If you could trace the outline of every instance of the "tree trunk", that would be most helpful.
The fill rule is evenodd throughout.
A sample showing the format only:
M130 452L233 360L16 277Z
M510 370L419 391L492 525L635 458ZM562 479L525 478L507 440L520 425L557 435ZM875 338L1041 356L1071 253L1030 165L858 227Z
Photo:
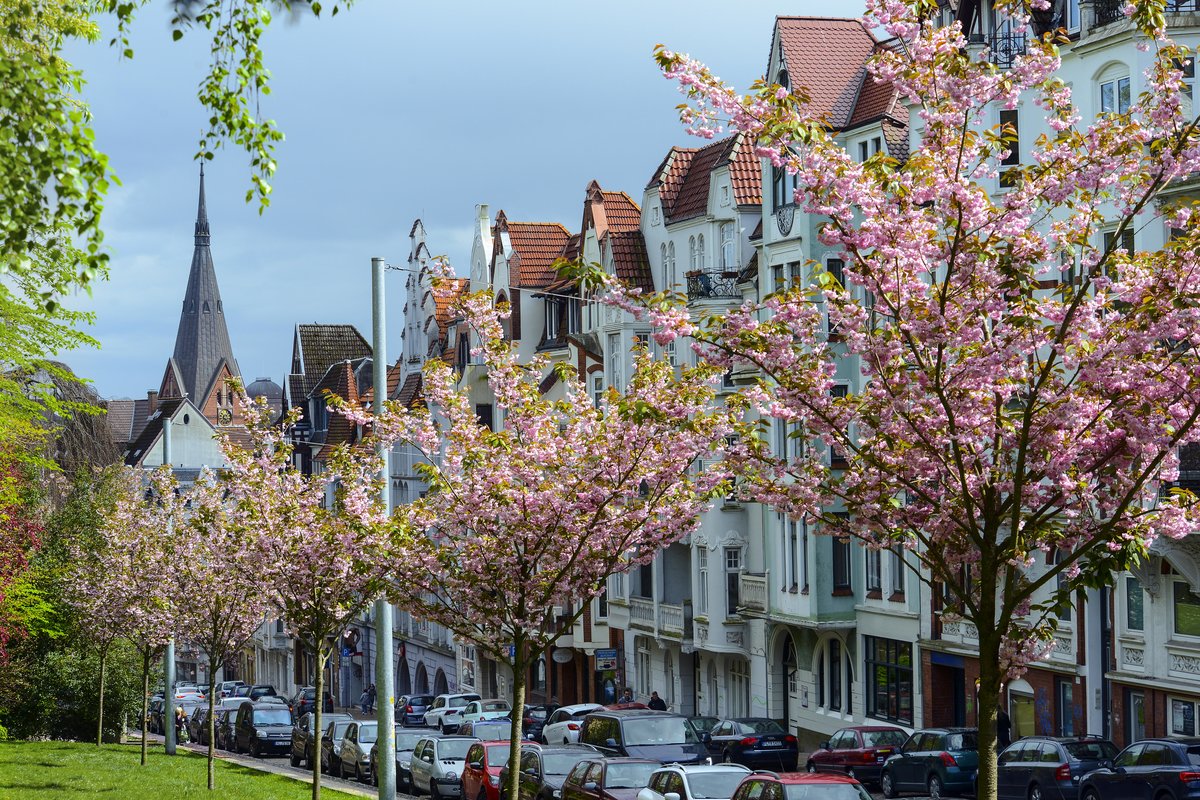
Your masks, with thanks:
M503 797L507 800L515 800L519 797L520 759L522 736L523 707L525 698L526 671L528 667L527 647L522 634L514 637L513 690L512 695L513 721L510 737L510 748L508 764L507 784L503 789Z
M324 670L327 658L327 651L323 642L319 642L316 651L316 665L317 669L315 681L314 724L313 744L310 753L310 766L313 773L312 796L313 800L319 800L321 785L321 748L324 684Z
M143 767L146 763L148 743L148 710L149 688L149 675L151 656L151 649L148 645L142 652L143 659L142 664L142 697L140 763Z
M215 727L213 714L215 707L216 666L211 660L208 669L209 676L208 699L208 716L206 722L208 728L207 767L207 786L210 791L215 789Z
M977 701L978 749L978 771L976 800L996 800L998 794L997 745L997 721L1001 703L1001 688L1004 676L1000 669L1000 635L994 630L986 631L979 625L979 656L980 674Z
M103 732L104 708L107 654L108 650L107 644L100 649L100 665L99 690L97 740L96 741L97 747L101 747Z

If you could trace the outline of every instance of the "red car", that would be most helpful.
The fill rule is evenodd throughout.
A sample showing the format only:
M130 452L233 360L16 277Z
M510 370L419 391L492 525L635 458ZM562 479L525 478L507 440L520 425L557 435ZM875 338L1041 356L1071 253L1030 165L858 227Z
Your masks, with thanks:
M901 729L890 726L851 726L837 731L815 751L809 756L806 766L808 772L831 772L845 774L864 783L878 784L882 767L887 758L899 749L907 739L907 734Z
M502 767L508 762L510 742L501 740L491 740L472 744L468 751L462 774L462 800L500 800L500 774Z
M753 800L757 798L778 798L782 800L872 800L871 796L857 780L843 775L827 774L755 772L749 775L740 783L731 800Z

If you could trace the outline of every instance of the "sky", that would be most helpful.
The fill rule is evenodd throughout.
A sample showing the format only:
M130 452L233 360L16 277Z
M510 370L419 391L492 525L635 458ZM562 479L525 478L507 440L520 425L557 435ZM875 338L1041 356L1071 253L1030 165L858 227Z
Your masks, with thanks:
M283 129L271 205L263 214L244 200L250 175L247 156L228 147L206 166L207 205L215 264L234 352L246 381L266 376L282 384L289 368L294 327L299 323L351 323L370 338L370 260L374 255L403 267L409 254L408 234L416 218L423 220L432 253L446 255L465 273L475 204L484 203L514 220L558 221L577 232L586 185L594 178L606 189L626 191L639 202L651 173L672 145L697 146L679 124L675 106L683 99L656 69L650 54L658 42L701 59L725 80L742 89L764 72L776 14L858 16L863 0L791 0L786 5L758 0L610 0L601 4L566 2L405 2L401 0L359 0L334 18L276 19L264 40L265 61L272 74L272 93L262 101L262 114ZM100 349L75 351L62 357L104 397L141 397L158 388L174 339L192 253L198 184L197 143L207 117L194 95L208 63L207 42L196 32L172 42L167 2L144 7L133 32L134 60L121 60L110 46L111 20L99 45L72 47L67 57L84 71L97 139L121 182L109 192L103 221L111 263L111 278L71 303L94 311ZM404 272L388 276L388 360L399 357Z

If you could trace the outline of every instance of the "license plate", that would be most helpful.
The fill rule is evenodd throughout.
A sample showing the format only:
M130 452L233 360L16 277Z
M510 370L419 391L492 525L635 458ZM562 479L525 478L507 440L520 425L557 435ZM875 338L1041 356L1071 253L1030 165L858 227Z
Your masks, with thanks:
M783 742L771 741L765 741L761 743L761 747L768 748L778 748L783 746Z

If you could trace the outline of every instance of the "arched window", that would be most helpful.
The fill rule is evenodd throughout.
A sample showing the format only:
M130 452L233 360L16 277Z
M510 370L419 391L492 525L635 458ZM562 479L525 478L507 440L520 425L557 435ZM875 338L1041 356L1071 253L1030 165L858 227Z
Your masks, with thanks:
M706 264L705 257L705 247L703 234L697 235L697 255L698 269L704 269Z
M545 692L547 680L547 666L545 658L541 657L537 663L535 681L533 689L536 691Z
M672 289L677 284L676 261L675 247L673 241L668 243L667 247L666 270L667 288Z
M725 222L720 225L721 245L721 266L723 271L732 271L737 268L736 261L736 244L734 236L734 226L732 222Z
M693 236L689 238L689 270L694 271L698 269L696 238Z

